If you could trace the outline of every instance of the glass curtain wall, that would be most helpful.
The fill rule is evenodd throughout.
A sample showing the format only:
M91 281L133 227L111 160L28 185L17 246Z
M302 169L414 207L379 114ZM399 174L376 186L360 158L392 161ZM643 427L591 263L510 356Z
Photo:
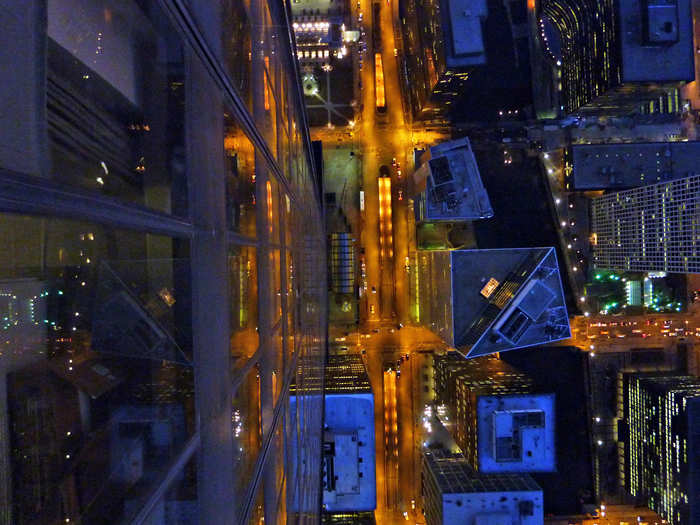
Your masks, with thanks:
M3 104L0 139L0 345L0 525L45 523L254 524L317 522L320 509L320 446L323 408L322 381L326 349L325 240L293 50L283 4L264 0L206 2L173 0L40 0L6 4L0 24L0 67L16 71L0 88Z

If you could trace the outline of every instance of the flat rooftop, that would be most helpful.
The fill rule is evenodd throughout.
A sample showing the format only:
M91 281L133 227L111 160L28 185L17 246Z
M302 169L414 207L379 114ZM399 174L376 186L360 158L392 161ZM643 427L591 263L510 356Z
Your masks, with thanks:
M692 81L695 75L694 68L693 22L690 0L623 0L619 1L620 40L622 71L622 82L659 82Z
M449 19L447 24L443 23L443 32L447 46L446 61L448 68L455 68L486 64L486 58L485 47L482 29L482 23L488 14L486 0L443 0L443 11L448 14ZM446 10L444 4L448 4Z
M554 248L523 248L518 249L484 250L457 250L451 252L452 296L454 346L468 358L545 343L569 337L570 331L556 255Z
M468 463L462 454L453 454L440 449L430 449L423 454L429 469L434 476L443 494L491 493L508 492L537 492L542 490L528 474L486 474L475 472Z
M428 177L423 202L423 220L447 221L462 220L470 220L493 217L493 210L485 188L468 138L465 137L437 145L430 148L431 158L428 162L430 175Z
M594 144L575 144L571 146L574 190L627 189L686 177L700 172L698 161L700 157L700 141L689 141L687 142L650 142Z

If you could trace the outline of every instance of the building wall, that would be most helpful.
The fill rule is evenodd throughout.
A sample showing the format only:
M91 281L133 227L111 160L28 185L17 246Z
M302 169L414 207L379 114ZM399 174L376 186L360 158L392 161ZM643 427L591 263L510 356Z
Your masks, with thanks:
M561 47L560 84L560 94L562 109L565 113L570 113L590 102L594 98L620 82L620 70L619 45L613 0L542 0L542 13L550 20L558 35Z
M693 175L685 178L609 194L593 199L591 208L594 258L595 267L625 271L665 271L673 273L700 273L700 258L697 248L700 243L700 175Z
M2 24L0 64L17 69L1 87L0 175L3 197L0 203L0 297L3 349L0 359L0 524L67 522L94 523L137 520L156 523L195 519L202 523L315 522L319 515L322 402L322 379L325 350L325 241L305 116L285 13L276 1L225 2L125 1L40 0L0 6ZM290 411L288 391L295 380L298 409ZM294 438L300 459L293 465L287 455ZM295 497L299 514L288 513L288 497ZM114 472L127 459L131 468ZM153 414L140 421L131 414Z
M696 512L696 499L690 491L692 487L689 482L697 470L697 455L690 447L689 436L696 436L694 420L689 419L689 406L694 413L700 394L700 383L695 377L667 374L625 374L623 378L624 420L624 431L620 439L624 444L624 487L631 497L647 503L649 507L673 525L694 522L689 518Z

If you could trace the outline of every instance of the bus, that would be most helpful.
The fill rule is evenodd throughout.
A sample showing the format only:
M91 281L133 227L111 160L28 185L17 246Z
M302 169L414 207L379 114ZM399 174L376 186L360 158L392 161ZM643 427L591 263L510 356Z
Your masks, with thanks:
M386 100L384 76L382 58L380 52L375 52L375 92L376 110L380 113L385 113L387 105Z

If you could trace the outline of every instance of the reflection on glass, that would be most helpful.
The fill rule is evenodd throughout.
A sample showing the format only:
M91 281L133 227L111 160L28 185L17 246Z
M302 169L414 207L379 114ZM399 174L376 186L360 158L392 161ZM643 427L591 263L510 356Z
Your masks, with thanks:
M272 270L271 277L272 293L274 308L273 322L277 322L281 318L282 312L282 299L281 276L281 264L280 249L272 249L269 254Z
M47 119L51 158L51 176L67 184L90 189L165 212L183 216L187 214L187 203L184 154L184 62L181 42L154 0L137 1L91 0L48 0Z
M287 287L286 294L286 307L287 311L286 315L287 327L287 334L293 339L297 331L296 320L297 322L297 286L294 266L293 253L291 250L286 250L286 283ZM290 353L293 351L294 346L293 343L287 353Z
M60 522L107 523L132 517L194 430L194 389L191 354L188 259L172 259L180 246L169 239L76 222L0 214L0 237L5 248L0 255L0 316L3 320L0 335L0 389L7 394L7 410L0 410L0 428L7 428L12 446L10 457L13 497L13 513L16 523L56 523Z
M254 505L249 517L248 521L248 525L264 525L264 506L263 489L263 485L264 484L260 483L257 490L254 500Z
M258 348L259 336L257 329L258 305L256 248L249 246L232 246L229 251L228 263L229 267L230 328L231 332L230 340L231 348L232 365L234 370L242 367Z
M226 165L226 195L227 223L229 228L234 231L249 236L254 236L256 231L255 196L255 183L256 179L255 162L255 151L253 145L230 114L224 113L224 145Z
M233 468L235 485L233 494L244 495L248 489L255 464L258 458L262 440L261 431L260 384L260 377L257 367L253 367L247 374L245 378L238 388L233 400L232 417L234 444L234 455ZM237 511L241 512L245 503L244 497L237 497L238 506Z
M249 17L250 7L250 0L224 0L222 8L224 60L234 85L245 102L249 110L252 110L251 77L251 61L252 57L251 38L251 26Z
M185 466L165 495L155 506L148 516L145 523L149 525L189 525L199 522L198 513L197 472L197 458L195 454Z

